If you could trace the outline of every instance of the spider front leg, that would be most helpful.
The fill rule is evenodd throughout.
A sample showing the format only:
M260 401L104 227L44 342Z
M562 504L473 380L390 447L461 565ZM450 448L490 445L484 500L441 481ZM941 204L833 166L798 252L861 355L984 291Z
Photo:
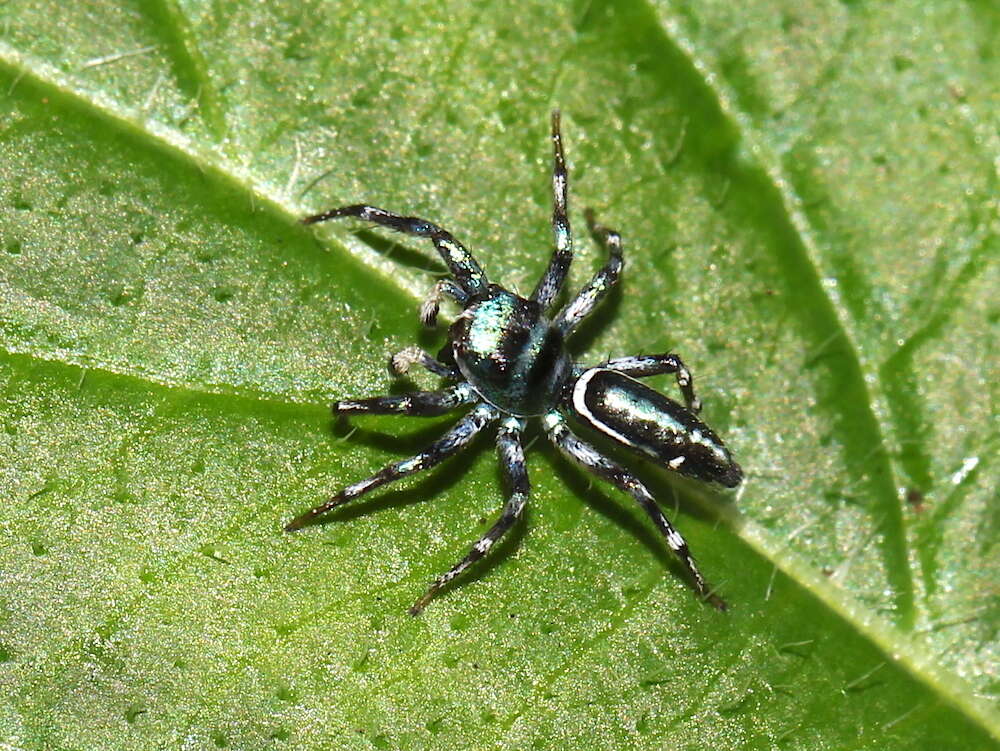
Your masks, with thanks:
M479 432L497 418L496 408L481 403L443 436L419 453L410 458L392 463L368 478L344 488L324 503L297 517L285 526L286 531L298 530L319 516L347 502L355 499L373 490L412 474L430 469L468 446Z
M719 610L726 610L726 604L721 598L714 594L701 573L691 554L686 541L665 516L646 487L629 472L601 454L592 446L579 439L565 424L565 420L559 413L551 412L543 419L549 440L569 458L600 478L614 485L634 498L652 520L693 581L699 595Z
M410 416L425 417L437 416L451 411L464 404L471 403L478 398L473 389L466 383L460 383L455 386L437 391L419 391L397 396L384 396L353 400L338 400L332 404L333 415L357 414L361 413L374 414L398 414Z
M587 317L616 284L624 264L622 250L621 238L618 233L597 223L592 210L586 209L585 215L590 232L595 239L610 254L604 266L568 305L555 318L554 324L566 337Z
M520 438L524 425L520 419L510 417L503 421L497 435L497 448L500 465L509 488L510 494L498 519L480 540L476 542L465 557L450 570L436 579L422 597L410 608L409 613L414 616L418 615L442 587L483 557L504 534L508 531L521 515L530 492L530 487Z
M634 356L612 359L596 367L614 370L635 378L647 377L667 373L674 373L677 384L684 397L687 408L695 413L701 412L702 404L701 400L695 395L693 387L693 377L679 356L672 354Z
M560 113L558 109L552 112L551 121L554 161L552 178L553 200L553 208L552 223L555 241L555 249L547 269L530 297L544 308L548 307L558 294L568 273L573 255L573 246L571 230L567 212L568 196L568 181L560 128Z
M371 205L357 204L331 209L322 213L302 218L301 223L308 225L342 217L356 217L403 233L431 239L436 248L464 293L473 294L485 290L488 285L488 281L483 271L470 252L449 233L440 227L426 220L416 217L399 215Z

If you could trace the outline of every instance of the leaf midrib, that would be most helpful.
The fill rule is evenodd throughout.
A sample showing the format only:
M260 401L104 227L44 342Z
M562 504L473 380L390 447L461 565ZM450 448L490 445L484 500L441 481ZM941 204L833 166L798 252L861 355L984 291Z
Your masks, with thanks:
M866 382L864 363L857 340L852 334L852 320L848 311L833 298L819 281L822 277L820 254L806 215L801 210L802 200L792 189L790 180L784 175L773 146L763 133L754 128L750 116L737 108L738 97L726 88L724 77L709 66L678 31L676 25L664 20L648 0L637 0L656 22L662 44L686 60L704 88L711 94L715 108L749 148L744 149L761 168L771 188L780 199L781 216L795 233L795 242L781 248L787 257L791 251L791 263L779 264L783 271L797 263L806 268L806 278L796 280L809 285L810 296L823 302L814 306L814 316L824 318L824 307L830 311L836 328L829 335L828 343L841 338L847 345L842 349L852 359L838 366L841 376L864 398L861 403L836 402L836 407L844 417L851 411L872 429L869 462L876 467L870 477L882 479L876 499L882 513L884 532L883 556L887 577L893 589L896 621L908 632L916 621L915 589L901 505L893 491L898 486L897 475L886 446L886 431L878 417L874 395Z

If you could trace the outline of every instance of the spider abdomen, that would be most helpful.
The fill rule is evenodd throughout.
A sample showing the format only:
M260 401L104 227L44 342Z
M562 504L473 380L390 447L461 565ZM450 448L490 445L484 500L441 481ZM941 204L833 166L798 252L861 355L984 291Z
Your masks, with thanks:
M511 293L492 284L484 298L475 301L460 315L450 329L454 358L462 374L484 399L505 412L521 417L542 414L556 404L573 366L565 349L563 336L544 315L539 304Z
M617 443L655 460L668 468L696 479L716 481L727 487L735 487L742 480L742 471L718 436L690 410L666 396L619 372L599 367L584 372L575 383L569 400L573 413L587 424L608 436Z

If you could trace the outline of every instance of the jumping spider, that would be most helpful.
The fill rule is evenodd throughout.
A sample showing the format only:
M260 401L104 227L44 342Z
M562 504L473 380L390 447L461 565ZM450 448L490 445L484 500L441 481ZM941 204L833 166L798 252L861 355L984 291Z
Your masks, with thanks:
M285 530L297 530L325 512L391 482L428 469L466 448L480 431L499 421L496 441L500 464L510 492L499 518L458 564L436 579L408 612L417 616L440 589L488 552L522 514L530 489L521 440L527 418L540 417L549 440L565 455L602 479L631 495L649 516L692 579L699 594L721 610L726 607L722 599L712 593L682 537L660 510L650 492L636 477L575 435L567 425L567 416L603 434L608 439L682 475L731 487L740 484L742 471L718 436L696 416L701 406L694 392L690 373L676 354L622 357L587 368L571 361L564 342L615 285L623 266L620 234L597 223L589 209L585 214L591 234L610 254L606 263L572 301L550 318L548 311L565 281L574 252L567 211L567 176L560 131L559 110L552 112L554 254L535 290L527 300L489 281L476 260L451 234L427 220L399 215L368 205L349 205L304 218L304 225L341 217L354 217L432 241L453 277L438 282L421 308L421 321L434 327L441 299L448 295L464 308L449 329L449 341L436 358L413 346L391 358L391 369L398 375L415 363L456 384L441 390L334 402L334 415L362 413L437 416L470 404L475 406L443 436L415 456L389 465L370 477L345 488L324 503L292 520ZM634 379L673 372L685 402L685 407Z

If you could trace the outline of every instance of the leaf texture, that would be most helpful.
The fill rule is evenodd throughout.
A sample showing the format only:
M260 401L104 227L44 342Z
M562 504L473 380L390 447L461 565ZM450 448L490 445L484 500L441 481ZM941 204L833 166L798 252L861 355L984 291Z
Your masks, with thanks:
M0 254L0 488L0 743L15 749L247 748L986 749L997 747L997 389L998 279L996 39L1000 18L990 3L762 4L651 2L492 5L191 2L100 2L70 5L14 0L0 7ZM562 107L578 250L570 286L580 286L603 259L580 230L586 205L626 238L623 286L572 342L580 360L671 349L693 369L708 421L726 438L749 477L734 497L639 468L733 608L723 615L698 604L640 511L567 465L539 439L528 454L534 493L526 520L485 562L413 620L404 610L488 526L502 499L489 440L440 471L344 509L329 524L287 536L281 524L338 487L424 446L450 422L378 418L332 427L326 405L331 398L388 392L387 355L415 342L432 350L443 336L420 331L416 308L442 268L429 247L347 223L306 230L296 220L309 211L361 200L438 221L474 250L492 278L528 293L551 252L547 111Z

